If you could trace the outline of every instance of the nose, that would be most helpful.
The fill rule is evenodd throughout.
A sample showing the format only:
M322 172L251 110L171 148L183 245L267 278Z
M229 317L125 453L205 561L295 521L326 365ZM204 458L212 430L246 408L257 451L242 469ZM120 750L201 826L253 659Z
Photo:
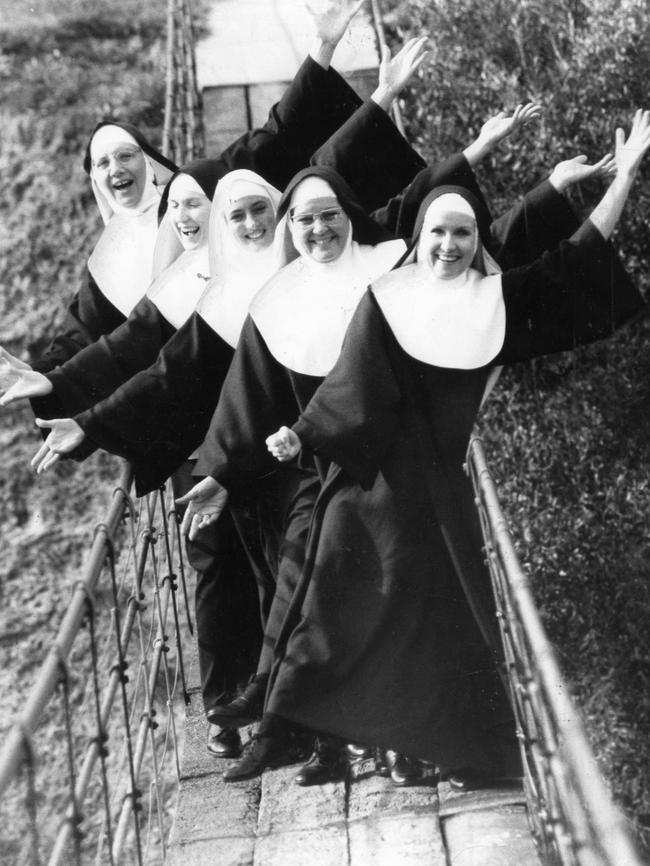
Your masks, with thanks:
M185 205L181 204L179 207L177 212L178 216L178 222L185 222L188 217L188 210Z
M255 230L258 226L258 221L257 217L253 214L249 213L246 217L245 224L247 231Z
M450 233L445 233L442 239L440 246L443 251L448 251L454 248L455 244L453 237Z
M121 167L119 162L116 156L110 154L109 159L109 170L111 174L113 173Z
M320 234L329 231L329 227L325 223L323 220L322 215L315 215L314 218L313 232Z

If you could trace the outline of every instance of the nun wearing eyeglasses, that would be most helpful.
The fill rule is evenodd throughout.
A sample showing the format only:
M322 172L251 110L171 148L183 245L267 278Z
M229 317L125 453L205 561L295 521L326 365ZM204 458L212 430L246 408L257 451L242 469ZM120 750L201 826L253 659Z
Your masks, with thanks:
M460 791L521 773L513 720L496 668L500 660L493 600L481 553L480 533L469 484L462 468L468 442L491 373L496 366L566 350L604 338L645 309L609 242L650 139L650 112L637 112L628 139L617 130L615 158L617 175L591 216L569 240L533 263L501 273L484 246L489 237L481 203L464 187L440 187L421 204L412 254L402 266L374 282L361 301L348 330L340 358L295 424L269 437L269 448L279 460L329 459L332 466L315 507L303 573L278 641L263 725L288 723L349 740L379 744L436 764L442 776Z

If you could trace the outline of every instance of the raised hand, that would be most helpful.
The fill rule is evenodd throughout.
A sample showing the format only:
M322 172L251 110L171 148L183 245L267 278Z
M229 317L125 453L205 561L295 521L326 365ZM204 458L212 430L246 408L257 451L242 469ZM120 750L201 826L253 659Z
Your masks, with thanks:
M51 382L42 374L34 371L27 365L0 349L0 391L2 395L0 399L0 406L6 406L17 400L33 397L44 396L51 393L53 389Z
M302 448L302 444L297 434L290 428L283 426L278 431L267 438L266 441L267 448L272 455L280 462L286 462L296 457Z
M605 239L609 239L620 217L632 187L637 172L643 158L650 146L650 111L638 109L634 116L630 133L626 141L623 129L616 129L616 141L615 154L616 174L605 194L590 216L590 221Z
M548 179L558 192L562 193L571 186L585 181L598 178L611 179L616 173L616 163L612 154L607 154L593 165L588 164L586 155L580 155L573 158L559 162L554 168Z
M200 529L213 523L219 518L228 500L228 492L213 477L207 477L196 484L188 493L176 500L177 505L187 505L181 526L181 532L187 536L191 542L195 539Z
M31 465L39 475L59 460L61 455L69 453L79 446L85 438L84 430L72 419L56 419L44 420L36 418L36 424L43 429L51 429L50 433L32 460Z
M532 102L525 104L518 104L511 116L502 111L484 123L479 134L479 140L483 141L486 146L493 148L496 144L516 131L539 119L542 113L542 106Z
M345 32L351 20L366 0L307 0L305 5L314 22L316 30L315 41L310 52L311 56L324 68L328 67L335 49Z
M622 128L616 129L615 161L616 163L617 175L626 175L634 177L646 152L650 146L650 111L638 109L634 116L630 133L627 139Z
M428 38L425 36L413 38L407 41L394 57L391 57L390 49L386 46L382 46L382 56L379 69L378 86L372 96L373 100L387 110L398 95L430 53L427 44Z

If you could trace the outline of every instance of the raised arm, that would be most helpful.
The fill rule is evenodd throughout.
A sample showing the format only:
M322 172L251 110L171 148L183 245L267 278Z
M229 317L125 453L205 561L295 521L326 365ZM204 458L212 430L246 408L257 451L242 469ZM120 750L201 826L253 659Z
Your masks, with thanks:
M426 37L409 41L392 60L389 53L385 54L380 70L379 85L372 97L361 106L311 157L311 164L332 166L349 183L368 212L375 210L400 193L425 166L424 162L399 131L387 113L388 108L426 55Z
M610 238L620 217L642 160L650 145L650 111L638 109L634 116L631 131L626 141L623 128L616 129L615 152L616 176L603 197L590 216L590 221L606 240Z

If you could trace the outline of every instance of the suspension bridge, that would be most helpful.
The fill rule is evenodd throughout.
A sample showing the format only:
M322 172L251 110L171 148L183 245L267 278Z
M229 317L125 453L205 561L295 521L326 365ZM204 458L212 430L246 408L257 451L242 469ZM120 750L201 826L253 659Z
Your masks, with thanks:
M523 786L456 794L428 770L419 786L401 789L375 774L371 760L354 762L344 781L301 790L293 784L294 766L266 772L261 779L229 786L221 781L222 764L205 751L206 736L194 643L192 574L185 568L178 519L169 490L133 501L131 471L126 464L115 484L110 508L97 529L81 575L71 588L71 601L31 692L0 751L0 793L4 818L5 854L15 864L66 866L70 864L168 864L172 866L247 864L251 866L405 864L441 866L643 866L626 822L609 798L545 632L504 518L480 438L475 436L467 454L467 469L473 484L497 606L507 674L525 771ZM168 0L167 77L164 148L180 164L204 151L211 154L262 119L304 55L308 29L290 1L237 0L217 0L213 8L212 35L196 48L188 0ZM379 4L374 0L370 16L359 20L337 63L363 95L371 91L383 32ZM39 726L45 718L56 723L58 750L39 752ZM44 790L58 792L58 811L42 808ZM254 53L250 46L255 37L262 41Z

